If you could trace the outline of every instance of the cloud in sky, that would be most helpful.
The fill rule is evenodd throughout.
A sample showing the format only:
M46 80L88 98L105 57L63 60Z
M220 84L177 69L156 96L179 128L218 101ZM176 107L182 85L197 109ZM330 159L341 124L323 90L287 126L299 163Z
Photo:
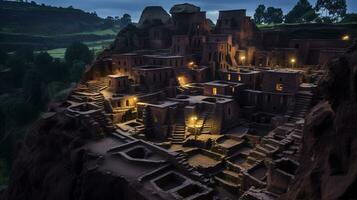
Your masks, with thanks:
M259 4L263 4L269 6L279 7L283 9L284 13L287 13L295 5L298 0L193 0L189 1L181 0L68 0L64 1L60 0L37 0L36 3L43 3L51 5L66 7L71 6L91 12L96 12L100 17L113 16L120 16L126 13L130 14L134 21L138 21L142 10L147 6L159 5L168 11L174 4L185 3L191 3L201 7L202 10L207 11L207 16L215 22L218 16L218 10L239 9L247 9L247 14L251 17L254 13L254 11ZM348 8L348 12L357 12L357 0L347 0ZM309 0L313 6L317 0Z

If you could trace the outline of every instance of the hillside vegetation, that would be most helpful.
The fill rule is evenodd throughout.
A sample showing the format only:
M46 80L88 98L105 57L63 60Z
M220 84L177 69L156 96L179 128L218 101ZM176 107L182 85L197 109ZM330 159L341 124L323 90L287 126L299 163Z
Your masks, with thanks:
M357 35L357 23L340 23L336 24L316 23L295 23L287 24L283 23L283 24L258 25L259 30L263 32L282 32L286 35L291 38L300 39L340 39L342 35L348 34L349 35Z
M49 6L32 2L31 3L7 1L0 0L0 48L6 51L11 52L15 51L20 48L27 48L35 50L48 50L60 48L65 48L75 41L90 43L94 42L98 44L97 48L101 47L108 44L108 40L113 40L120 29L120 25L116 24L111 20L100 18L94 13L89 13L71 7L65 8Z
M35 3L29 3L5 1L0 1L0 28L1 32L14 33L27 33L39 35L53 35L69 33L76 33L84 31L92 31L111 28L111 25L109 24L103 19L99 17L94 13L87 13L81 10L70 7L68 8L61 8L43 5L39 5Z

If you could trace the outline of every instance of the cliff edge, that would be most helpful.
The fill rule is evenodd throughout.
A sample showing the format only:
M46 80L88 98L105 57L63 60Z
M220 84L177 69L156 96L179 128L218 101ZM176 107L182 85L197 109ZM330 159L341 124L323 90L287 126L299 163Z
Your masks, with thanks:
M300 160L301 166L296 177L295 181L286 194L280 199L356 199L357 197L357 131L357 41L353 46L346 54L339 58L330 62L325 76L320 84L320 88L325 100L314 107L305 120L306 122L304 133L302 155Z

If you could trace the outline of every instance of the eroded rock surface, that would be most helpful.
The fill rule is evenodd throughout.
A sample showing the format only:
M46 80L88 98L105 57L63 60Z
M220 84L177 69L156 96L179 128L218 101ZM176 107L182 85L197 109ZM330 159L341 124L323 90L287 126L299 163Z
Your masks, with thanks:
M319 103L310 113L306 119L306 124L304 132L302 156L300 160L301 166L296 177L296 180L288 192L282 199L353 199L357 198L357 136L356 138L357 123L357 52L354 45L348 53L338 59L333 61L329 64L328 71L321 84L322 93L327 101Z

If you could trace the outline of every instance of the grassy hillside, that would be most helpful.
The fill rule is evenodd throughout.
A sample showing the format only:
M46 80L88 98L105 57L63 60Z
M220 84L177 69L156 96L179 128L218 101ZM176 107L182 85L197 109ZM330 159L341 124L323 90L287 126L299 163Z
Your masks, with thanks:
M284 34L291 38L306 38L327 39L340 39L342 35L346 34L353 35L357 35L357 23L350 23L328 24L323 24L312 23L308 24L286 24L264 25L259 25L258 28L263 32L284 32Z
M105 20L92 13L87 13L81 10L72 8L61 8L35 4L36 3L27 3L4 1L0 1L0 31L14 33L27 33L41 35L53 35L69 33L75 33L83 31L91 31L110 28L110 25L105 23Z
M5 1L0 0L0 48L6 51L15 51L19 48L30 48L36 50L48 50L61 48L65 48L75 41L89 43L106 44L110 40L114 40L115 37L120 28L104 19L99 17L95 14L85 12L81 10L72 8L65 8L55 7L33 3Z

